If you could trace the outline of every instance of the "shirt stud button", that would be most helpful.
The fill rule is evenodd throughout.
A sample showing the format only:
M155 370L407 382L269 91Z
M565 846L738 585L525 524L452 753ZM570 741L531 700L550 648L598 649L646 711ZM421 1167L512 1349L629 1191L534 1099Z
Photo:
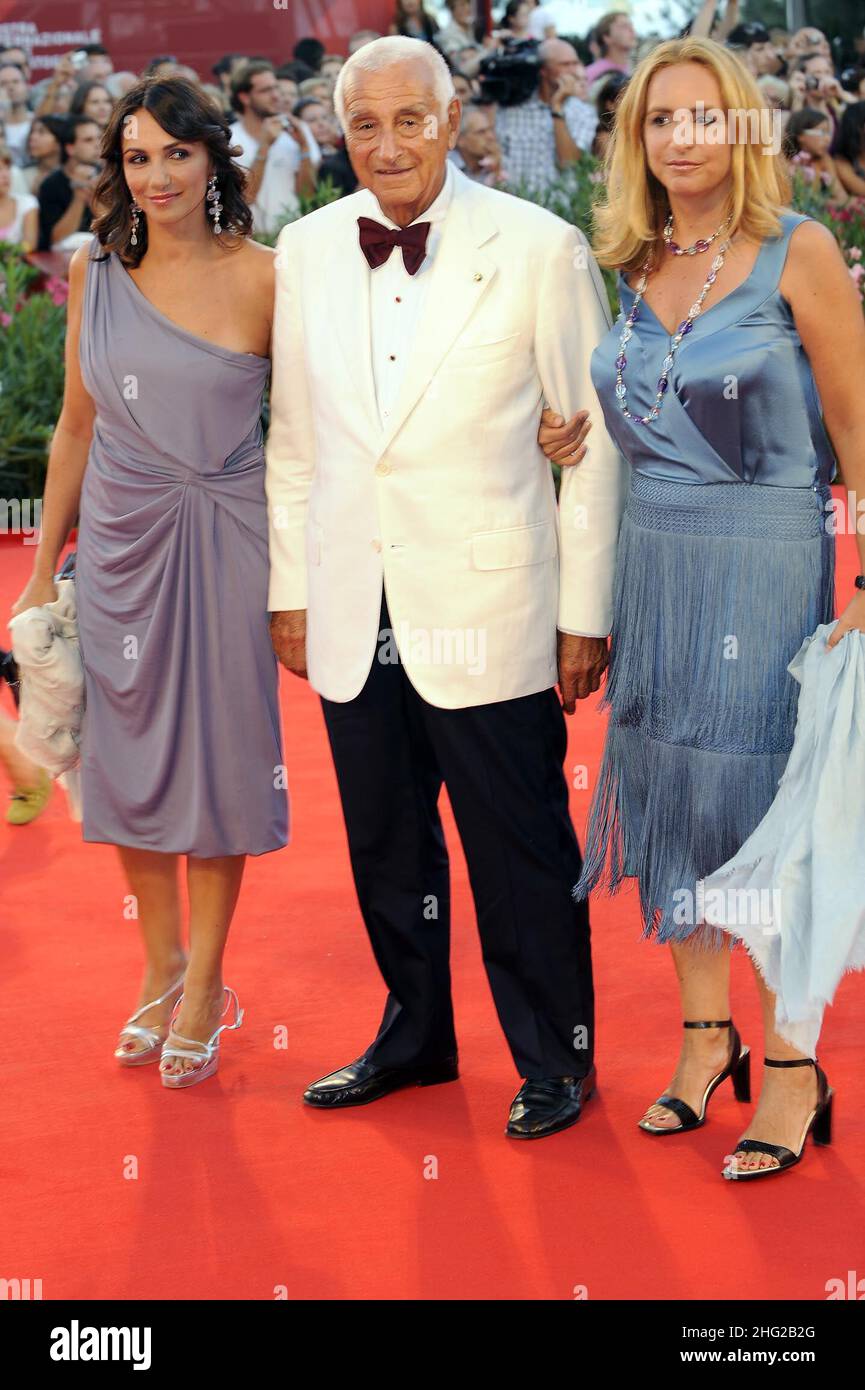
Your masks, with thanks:
M480 282L483 278L482 273L476 272L473 277L475 282Z

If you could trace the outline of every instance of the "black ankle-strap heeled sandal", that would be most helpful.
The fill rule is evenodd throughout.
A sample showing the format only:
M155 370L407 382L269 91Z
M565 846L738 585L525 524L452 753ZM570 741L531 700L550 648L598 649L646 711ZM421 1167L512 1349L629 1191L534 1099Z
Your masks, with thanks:
M745 1170L739 1169L734 1156L722 1172L723 1177L737 1181L750 1180L780 1173L800 1162L809 1132L816 1144L829 1145L831 1141L833 1091L824 1072L815 1059L774 1060L764 1057L764 1065L777 1068L812 1066L816 1072L818 1087L817 1103L806 1122L799 1147L795 1152L786 1147L755 1139L743 1139L736 1145L736 1152L751 1152L767 1154L777 1160L777 1166Z
M750 1049L742 1046L740 1037L731 1019L721 1021L683 1021L683 1028L731 1028L732 1034L730 1058L724 1069L711 1079L703 1095L699 1114L680 1098L664 1094L654 1103L663 1106L679 1118L680 1124L673 1127L655 1125L644 1119L639 1122L639 1126L644 1132L654 1135L664 1135L675 1134L701 1127L705 1122L708 1102L715 1090L727 1077L731 1077L736 1098L746 1103L750 1101Z

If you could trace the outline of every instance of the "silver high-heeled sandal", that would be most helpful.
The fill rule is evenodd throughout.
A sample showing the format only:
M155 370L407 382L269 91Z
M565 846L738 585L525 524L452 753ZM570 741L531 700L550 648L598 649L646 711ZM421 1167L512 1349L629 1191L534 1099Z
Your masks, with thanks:
M145 1012L167 1001L176 990L182 987L185 971L164 994L155 1000L145 1004L130 1017L120 1032L118 1045L114 1053L115 1058L124 1066L138 1066L157 1061L169 1027L165 1024L145 1026L139 1025L137 1021ZM142 1040L147 1046L130 1049L121 1041L125 1037L131 1040Z
M230 1003L234 1003L234 1021L229 1024L222 1023L207 1041L186 1038L178 1034L170 1026L168 1037L162 1048L160 1067L162 1086L178 1089L194 1085L213 1075L218 1070L219 1052L219 1036L222 1031L236 1029L241 1025L244 1011L240 1008L237 996L233 989L224 986L224 993L228 996L222 1016L227 1012ZM164 1064L171 1057L186 1059L194 1058L199 1064L190 1069L171 1073ZM182 1002L182 994L174 1007L171 1020L172 1025Z

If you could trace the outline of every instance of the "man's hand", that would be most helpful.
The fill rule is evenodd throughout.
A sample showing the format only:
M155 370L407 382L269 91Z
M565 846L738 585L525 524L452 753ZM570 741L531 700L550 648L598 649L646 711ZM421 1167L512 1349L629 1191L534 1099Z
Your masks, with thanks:
M818 91L820 96L826 99L838 102L842 102L845 95L837 79L824 77L820 79Z
M89 210L93 211L92 203L95 190L101 171L90 163L80 162L72 166L72 170L67 172L67 176L73 189L78 191Z
M281 664L288 670L300 678L307 679L306 658L306 609L271 613L270 627L271 639L274 651Z
M495 153L482 157L479 162L480 166L484 171L492 176L494 180L499 181L504 179L504 174L502 168L502 152L498 147Z
M592 426L588 419L588 411L580 411L567 423L549 407L543 410L538 437L538 442L548 459L561 465L568 466L579 463L586 453L585 439Z
M579 84L577 76L572 73L565 73L558 80L550 105L551 109L555 112L561 112L565 101L571 97L579 96Z
M790 76L788 80L791 93L791 105L793 109L800 107L804 104L806 93L806 78L804 73L800 71L795 71Z
M559 631L557 635L559 684L563 709L566 714L574 714L576 700L583 699L599 689L602 676L608 665L609 657L607 638L576 636Z
M289 113L285 118L289 124L285 126L286 133L300 146L301 152L307 149L306 137L303 123L301 119Z
M263 118L259 135L259 150L267 150L283 132L284 128L282 115L272 115ZM295 117L289 117L289 121L294 121ZM289 135L294 133L290 130Z
M59 86L67 82L73 82L78 83L78 73L72 59L72 52L60 56L57 62L48 85L53 86Z

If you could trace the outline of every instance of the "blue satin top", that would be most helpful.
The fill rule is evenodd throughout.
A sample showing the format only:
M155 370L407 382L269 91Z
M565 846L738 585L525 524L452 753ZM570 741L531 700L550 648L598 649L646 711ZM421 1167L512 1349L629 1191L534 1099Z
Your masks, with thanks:
M604 413L607 430L622 454L636 471L650 477L685 483L750 482L796 488L828 484L834 476L835 459L823 422L816 384L789 306L778 290L792 230L807 217L786 210L780 214L782 235L764 239L751 273L738 287L713 301L715 291L723 290L723 270L677 353L658 418L648 425L626 419L615 396L616 364L623 323L637 295L619 272L620 317L591 355L591 375ZM629 411L649 414L671 338L644 299L626 351L625 381Z

